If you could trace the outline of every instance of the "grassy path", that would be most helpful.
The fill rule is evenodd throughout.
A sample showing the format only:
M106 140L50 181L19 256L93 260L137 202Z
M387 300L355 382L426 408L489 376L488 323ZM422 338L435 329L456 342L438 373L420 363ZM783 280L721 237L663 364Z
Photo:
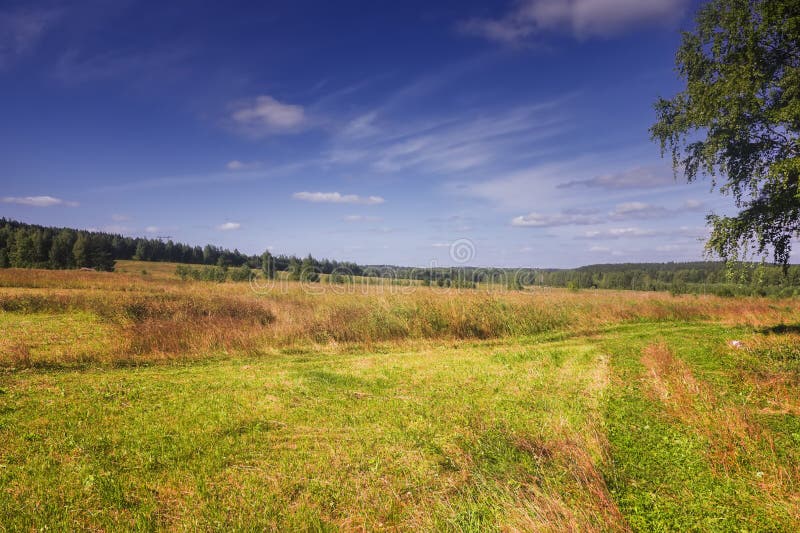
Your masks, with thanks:
M767 337L709 325L660 323L621 326L590 337L426 344L379 353L371 352L315 353L292 349L275 356L144 367L76 370L26 370L0 374L0 529L120 529L441 530L464 531L552 529L557 530L790 529L798 524L800 421L796 401L798 362L793 333ZM742 337L753 349L733 350L725 342Z
M614 380L605 409L612 460L606 469L610 489L632 528L650 531L687 530L721 530L782 531L795 530L800 524L800 407L798 400L800 368L800 345L795 337L755 335L745 330L706 326L621 328L601 343L613 355ZM728 341L744 339L742 348L732 348Z

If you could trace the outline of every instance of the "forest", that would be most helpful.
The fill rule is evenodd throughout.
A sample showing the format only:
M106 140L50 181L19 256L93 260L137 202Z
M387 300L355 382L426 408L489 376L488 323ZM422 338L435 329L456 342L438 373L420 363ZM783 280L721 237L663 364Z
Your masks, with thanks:
M132 260L181 263L187 265L205 265L212 268L179 267L176 273L180 278L210 281L246 281L253 271L261 271L265 277L273 277L277 271L286 271L292 281L319 282L323 273L329 282L348 283L361 276L416 281L425 286L472 289L487 285L518 289L528 286L561 287L577 290L598 289L665 291L676 293L705 293L723 296L753 295L800 296L800 265L780 266L761 262L724 262L718 261L688 262L599 264L570 269L527 267L516 268L440 267L433 268L384 265L361 265L351 262L273 254L267 251L260 255L250 255L208 244L202 247L155 238L132 237L102 232L35 225L0 218L0 268L91 269L112 272L116 260Z

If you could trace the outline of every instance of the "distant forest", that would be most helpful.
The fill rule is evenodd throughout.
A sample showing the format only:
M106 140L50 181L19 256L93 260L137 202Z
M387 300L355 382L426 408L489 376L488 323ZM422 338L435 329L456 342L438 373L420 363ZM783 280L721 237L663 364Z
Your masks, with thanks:
M28 268L61 269L88 268L104 271L113 271L115 260L134 260L209 265L226 268L246 265L252 268L260 268L265 259L277 270L288 270L291 263L302 261L294 256L279 255L274 256L266 252L261 255L247 255L235 249L233 251L213 245L195 246L156 238L128 237L111 233L34 225L0 218L0 268ZM355 275L362 275L361 267L354 263L324 260L320 261L312 258L313 266L322 273L330 273L337 269L348 269Z
M779 266L761 263L688 262L603 264L570 269L521 268L517 269L462 267L415 268L386 265L360 265L350 262L272 254L267 251L260 255L250 255L211 245L193 246L168 240L131 237L108 233L28 224L0 218L0 268L91 269L112 271L116 260L138 260L215 266L225 270L231 267L260 270L270 278L277 271L289 271L290 278L314 282L321 280L320 274L326 274L328 281L344 283L356 276L390 278L400 280L416 280L422 284L442 287L475 288L490 283L518 289L527 286L563 287L575 290L590 289L617 289L715 294L728 296L749 295L800 296L800 265ZM208 278L225 281L227 275ZM197 271L186 270L183 274L191 274Z

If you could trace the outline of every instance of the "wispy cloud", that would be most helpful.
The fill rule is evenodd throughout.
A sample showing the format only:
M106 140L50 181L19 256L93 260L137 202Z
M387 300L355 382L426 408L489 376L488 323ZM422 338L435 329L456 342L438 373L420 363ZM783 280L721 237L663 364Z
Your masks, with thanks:
M614 220L641 219L646 219L661 218L669 215L671 211L662 206L658 206L643 202L634 201L632 202L625 202L617 205L613 211L609 215L609 219Z
M687 199L683 205L683 209L688 210L701 210L705 208L705 203L699 200L693 199Z
M588 179L576 180L569 181L558 185L558 188L568 188L584 186L584 187L610 189L640 189L661 187L675 182L673 175L669 172L659 167L644 167L640 166L619 172L599 175Z
M196 185L215 184L228 184L255 181L284 176L310 168L316 163L312 157L304 160L275 166L271 166L267 169L247 169L219 172L212 172L205 174L183 175L166 176L110 185L104 185L91 190L94 192L115 192L167 188L178 188Z
M511 222L511 226L522 227L549 227L575 225L592 225L604 222L602 217L595 215L562 213L554 214L545 214L533 212L525 215L514 217Z
M62 206L75 207L79 205L78 202L64 200L62 199L50 196L29 196L25 197L3 197L1 202L28 206L39 207L43 207Z
M559 182L563 182L563 176L573 174L581 163L576 160L564 162L553 162L522 168L508 172L498 172L496 176L481 181L455 182L448 185L450 191L454 194L472 197L487 201L499 207L509 209L529 209L552 204L558 192L556 186Z
M591 246L589 249L590 252L596 253L607 254L613 256L622 256L626 254L620 250L616 250L606 246Z
M362 138L374 135L380 131L375 123L379 114L373 110L358 116L348 122L341 131L341 134L346 137L355 139Z
M595 239L599 240L627 238L632 237L636 238L641 237L651 237L659 234L660 233L654 230L633 227L627 227L623 228L611 228L600 230L593 230L587 231L575 238L584 239Z
M9 67L22 57L33 52L45 34L61 16L61 11L56 9L23 9L13 10L0 10L0 70Z
M306 126L307 120L303 106L285 103L281 102L269 95L261 95L250 99L241 100L234 102L230 105L229 121L234 130L247 136L260 137L272 134L293 133L301 130Z
M522 0L514 3L510 11L498 18L473 18L460 22L459 28L463 33L506 44L517 45L530 42L534 38L544 32L553 31L568 32L580 39L595 37L607 37L645 26L672 25L681 19L689 2L688 0Z
M76 48L69 49L60 56L53 72L55 78L66 85L74 86L86 83L122 78L138 85L155 80L162 86L166 80L174 79L179 74L185 74L182 64L190 54L189 50L181 47L165 46L151 50L106 50L100 53L91 52L87 53Z
M228 231L237 230L241 228L241 224L237 222L226 222L216 227L218 230L223 231Z
M126 222L131 220L131 217L128 215L115 213L111 215L111 219L116 222Z
M698 209L692 200L676 208L671 208L637 201L618 203L611 211L604 213L594 208L583 209L579 208L565 209L558 213L550 214L535 212L515 217L511 221L511 225L518 227L544 227L563 226L596 225L617 221L630 220L645 220L669 217L690 210ZM599 230L584 233L584 238L616 238L628 236L651 236L656 234L630 227L626 228Z
M335 203L372 205L381 204L385 202L384 198L377 196L370 196L364 197L353 194L342 194L338 192L305 192L297 192L292 195L293 199L317 203Z
M365 165L372 171L383 173L395 173L415 170L439 175L460 173L470 170L476 170L499 160L507 162L518 154L530 155L533 145L567 131L569 126L560 107L561 101L551 101L499 111L480 113L473 112L444 115L422 119L410 120L399 117L383 117L375 112L361 115L346 125L334 140L333 147L328 154L329 163L342 165L353 164Z
M346 222L356 223L359 222L378 222L383 219L380 217L364 215L347 215L342 219Z
M258 168L261 164L258 162L245 162L238 160L231 160L224 166L229 170L233 171L250 170Z

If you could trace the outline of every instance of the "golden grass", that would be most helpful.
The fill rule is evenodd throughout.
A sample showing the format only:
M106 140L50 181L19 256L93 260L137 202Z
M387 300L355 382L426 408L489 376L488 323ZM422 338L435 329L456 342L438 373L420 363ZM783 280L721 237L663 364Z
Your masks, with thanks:
M564 290L488 291L395 286L303 284L279 280L269 289L244 283L181 282L176 279L148 274L6 269L0 272L0 309L7 325L36 313L58 316L80 313L91 315L112 330L110 343L91 350L83 349L79 357L67 348L59 350L30 346L32 364L59 364L73 360L129 363L201 357L235 351L256 353L293 345L329 345L341 343L369 345L431 339L484 339L534 335L554 331L585 332L623 322L682 320L711 320L733 324L757 325L798 319L796 302L748 298L732 300L709 296L672 296L667 294L621 291L593 291L573 292ZM60 339L54 335L51 345L64 345L75 333L66 323ZM1 345L0 364L14 366L9 347Z

